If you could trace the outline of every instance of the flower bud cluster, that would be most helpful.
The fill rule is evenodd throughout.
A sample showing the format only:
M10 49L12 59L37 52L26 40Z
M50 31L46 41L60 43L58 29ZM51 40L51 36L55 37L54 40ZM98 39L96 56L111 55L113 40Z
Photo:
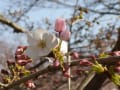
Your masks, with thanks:
M28 56L24 54L24 51L28 48L25 46L18 46L17 50L16 48L15 56L15 60L7 60L7 62L8 70L3 69L2 68L1 73L4 77L3 78L3 82L4 84L8 84L8 85L15 81L19 80L19 79L32 73L32 72L26 69L25 66L26 65L31 62L33 61L28 57ZM27 86L29 88L34 88L35 86L33 82L32 81L31 79L29 82L28 80L25 84L25 86Z
M32 62L32 59L28 57L28 56L24 54L24 51L28 48L25 46L19 46L16 51L15 54L15 61L16 61L18 65L24 66L29 63Z
M65 40L65 41L69 40L71 35L70 31L68 31L66 27L67 27L66 24L65 20L62 18L58 18L57 20L56 18L55 27L55 31L60 33L59 34L60 39Z
M114 71L120 73L120 61L116 62L116 63L114 67ZM120 56L120 51L113 51L115 52L111 52L110 55L115 56Z

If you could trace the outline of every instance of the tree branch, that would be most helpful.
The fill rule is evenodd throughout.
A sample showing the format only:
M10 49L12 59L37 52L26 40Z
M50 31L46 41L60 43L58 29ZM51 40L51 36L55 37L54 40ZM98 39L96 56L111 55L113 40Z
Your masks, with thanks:
M103 15L107 14L114 15L120 15L120 13L116 11L117 12L104 11L100 11L92 9L87 8L85 7L79 6L76 8L80 9L78 8L85 9L91 12L96 13ZM71 7L72 8L76 6L74 5L70 5L60 1L61 0L49 0L47 1L51 1L62 5L67 7Z
M60 68L62 67L58 67L48 66L48 67L38 71L38 72L32 74L28 76L24 77L19 80L14 82L3 89L3 90L7 90L14 87L15 86L20 85L22 83L26 82L28 80L35 78L40 75L48 72L55 72L62 69ZM98 59L96 59L99 63L111 65L110 64L114 65L112 64L114 64L119 61L120 61L120 56L115 56L111 57ZM71 62L71 66L79 65L79 63L77 63L81 60L72 60ZM92 59L88 59L91 60L92 62Z
M17 18L15 22L18 22L21 18L21 17L25 16L25 14L29 12L32 8L35 4L36 6L36 3L40 0L35 0L34 2L30 4L28 8L25 10L24 9L24 13L23 13Z
M14 30L14 32L18 32L16 33L23 32L27 31L15 23L10 20L6 18L2 15L0 13L0 22L9 26L10 28L11 26Z

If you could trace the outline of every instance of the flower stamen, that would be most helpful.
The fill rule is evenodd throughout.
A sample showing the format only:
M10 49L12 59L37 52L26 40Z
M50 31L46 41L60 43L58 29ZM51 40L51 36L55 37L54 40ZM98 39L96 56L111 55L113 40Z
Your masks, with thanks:
M38 42L38 47L43 48L47 47L46 46L46 42L44 40L40 40L39 44Z

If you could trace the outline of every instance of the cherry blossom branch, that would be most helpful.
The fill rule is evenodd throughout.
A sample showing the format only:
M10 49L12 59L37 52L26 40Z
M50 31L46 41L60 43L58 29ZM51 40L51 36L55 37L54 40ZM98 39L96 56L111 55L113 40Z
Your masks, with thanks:
M6 90L14 87L15 86L20 85L22 83L26 82L28 80L38 77L38 76L47 72L53 72L57 71L61 69L61 67L56 67L56 68L52 66L48 66L48 67L38 71L38 72L32 74L28 76L24 77L19 80L14 82L3 89L4 90ZM120 61L120 56L112 56L114 57L102 58L98 59L100 58L96 59L99 63L105 64L103 65L108 65L112 64L112 65L119 61ZM78 62L81 60L73 60L72 62L71 60L71 65L70 66L80 65L79 64ZM92 59L90 59L88 60L92 61Z
M120 15L120 13L116 11L112 12L108 11L100 11L92 9L86 8L87 7L78 6L78 8L85 9L86 9L91 12L96 13L103 15L109 14L112 15ZM75 5L71 5L60 1L61 0L51 0L51 1L62 5L67 7L71 7L71 8L75 7Z
M21 32L25 32L26 30L15 23L10 20L6 18L2 15L0 13L0 22L9 26L10 27L11 27L15 30L13 31L18 33Z
M2 89L5 90L9 90L9 89L21 84L22 83L26 82L28 80L36 78L40 75L47 72L52 71L52 72L58 70L60 70L60 67L56 68L48 66L47 68L40 70L35 73L31 74L28 76L24 77L17 81L16 81L4 88Z
M97 58L96 60L100 63L104 65L113 65L117 62L120 61L120 56L109 56L111 57L103 58ZM76 60L72 60L71 63L72 67L74 65L80 64L78 63L80 60L80 59ZM90 58L85 58L91 61L92 62L94 61ZM81 60L82 60L82 59L81 58Z

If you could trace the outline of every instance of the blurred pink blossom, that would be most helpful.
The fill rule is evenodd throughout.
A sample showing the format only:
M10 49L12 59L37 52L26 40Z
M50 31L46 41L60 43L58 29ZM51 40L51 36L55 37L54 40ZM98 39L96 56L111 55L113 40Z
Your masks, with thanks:
M22 66L23 66L33 61L32 60L31 58L30 58L26 55L24 55L24 51L28 48L25 46L18 46L18 47L15 53L15 59L17 63L18 64Z
M77 51L73 51L72 53L71 51L71 55L73 59L78 59L80 55L79 54Z
M60 64L59 60L54 60L53 65L53 66L58 67Z
M61 32L65 30L66 30L66 24L64 19L62 18L58 18L57 20L56 18L55 27L55 31L57 32Z
M70 39L71 33L69 32L71 31L65 30L60 33L60 37L61 39L66 41Z
M35 88L35 84L30 80L29 80L24 84L29 88Z
M116 56L120 56L120 51L116 51L112 53L115 55Z
M120 72L120 66L117 66L113 69L117 72Z

